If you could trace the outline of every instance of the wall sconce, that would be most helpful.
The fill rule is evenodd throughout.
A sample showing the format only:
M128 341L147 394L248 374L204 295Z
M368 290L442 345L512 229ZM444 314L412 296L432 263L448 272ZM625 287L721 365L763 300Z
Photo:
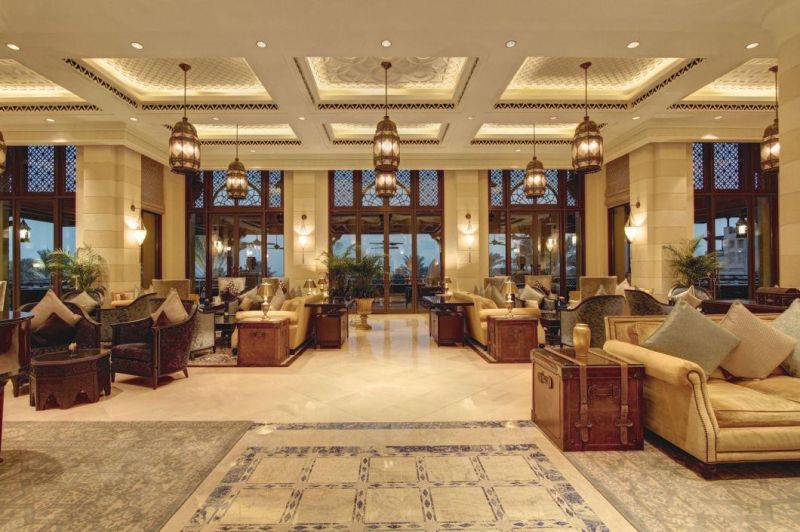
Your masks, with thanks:
M147 229L144 227L141 213L138 218L138 222L133 230L133 235L136 242L141 247L147 236ZM136 209L134 204L132 203L130 207L131 212L135 215Z
M545 245L548 252L552 252L557 246L557 236L555 235L550 235L546 240Z
M472 248L475 243L475 230L472 225L471 220L471 214L467 213L465 217L467 221L467 225L463 232L463 242L467 245L468 251L468 262L471 263L471 256Z
M301 263L305 265L305 256L306 248L309 243L309 237L310 231L306 225L307 215L302 213L301 218L301 226L297 229L298 237L298 242L301 248Z
M746 214L743 213L739 218L735 225L736 233L738 238L743 238L747 236L748 230L748 226L746 220Z
M19 233L19 239L20 243L26 243L30 242L31 236L31 228L23 218L20 222Z
M627 240L631 243L638 237L641 231L641 227L635 224L633 220L633 211L632 209L624 226L624 232ZM641 206L638 200L634 206L637 210Z

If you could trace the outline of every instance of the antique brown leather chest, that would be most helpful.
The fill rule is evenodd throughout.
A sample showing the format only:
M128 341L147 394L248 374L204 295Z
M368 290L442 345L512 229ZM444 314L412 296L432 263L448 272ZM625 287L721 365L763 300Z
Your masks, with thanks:
M761 287L756 290L756 303L763 305L768 305L787 308L792 304L795 299L800 298L800 290L795 288L773 287Z
M613 450L641 450L643 446L643 402L642 397L644 373L644 365L628 363L599 349L591 349L585 357L578 359L572 349L547 348L534 350L531 355L533 371L532 419L551 441L564 451Z

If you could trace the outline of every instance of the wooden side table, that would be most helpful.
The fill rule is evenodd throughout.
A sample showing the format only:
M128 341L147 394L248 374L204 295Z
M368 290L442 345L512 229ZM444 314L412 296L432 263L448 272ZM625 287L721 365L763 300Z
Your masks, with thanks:
M348 311L345 307L325 312L321 312L314 315L314 336L316 348L340 348L348 338L349 333L348 326Z
M260 320L244 321L237 322L238 339L237 366L281 366L289 356L289 318L270 318Z
M550 311L541 313L540 321L545 331L546 338L545 339L547 345L556 346L561 346L561 330L560 313Z
M80 394L85 394L89 402L98 402L102 392L107 396L111 395L110 350L96 349L83 349L74 353L68 352L49 353L32 358L30 369L31 390L30 397L30 406L35 406L37 411L47 408L48 400L52 397L61 409L71 408Z
M489 353L496 362L530 362L530 351L538 347L538 319L531 316L525 316L513 315L512 317L500 316L489 316L487 320L488 342Z
M464 340L464 314L456 310L432 308L430 312L430 333L437 345L450 345L463 346Z

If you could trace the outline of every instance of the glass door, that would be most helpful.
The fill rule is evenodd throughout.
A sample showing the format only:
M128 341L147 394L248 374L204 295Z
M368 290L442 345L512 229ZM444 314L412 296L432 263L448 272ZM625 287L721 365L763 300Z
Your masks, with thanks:
M714 218L715 236L715 250L719 265L719 279L718 298L723 299L747 298L749 290L748 281L749 254L748 237L748 211L746 198L728 197L720 197L715 199L715 214Z
M418 269L418 260L412 246L412 227L410 214L389 214L389 223L384 253L389 259L389 265L384 272L384 299L387 303L386 307L389 312L408 311L413 308L414 292L412 281L416 276Z
M386 294L385 286L386 284L385 262L386 252L386 245L384 221L386 215L380 214L373 215L362 215L360 218L360 256L373 255L378 255L384 258L384 277L374 279L375 293L373 307L373 312L381 312L385 311L387 307L385 298Z

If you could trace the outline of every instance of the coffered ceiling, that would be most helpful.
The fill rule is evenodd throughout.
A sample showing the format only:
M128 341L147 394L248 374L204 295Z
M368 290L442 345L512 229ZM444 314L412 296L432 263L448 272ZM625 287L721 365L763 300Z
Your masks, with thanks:
M615 0L597 9L583 0L486 2L451 0L394 2L309 0L154 2L150 0L83 0L79 3L42 0L4 0L0 5L0 128L9 144L36 142L122 143L165 162L169 127L182 117L183 75L177 64L189 62L187 114L204 141L203 164L210 169L226 167L238 122L245 165L288 168L368 167L372 158L368 143L383 112L383 61L389 60L389 115L399 124L405 167L472 168L525 165L519 146L531 142L531 124L537 123L538 156L549 166L568 166L571 130L583 118L583 61L589 60L589 115L602 126L609 158L645 142L707 139L756 140L772 118L773 77L768 71L777 55L770 23L800 19L800 2L789 0Z

